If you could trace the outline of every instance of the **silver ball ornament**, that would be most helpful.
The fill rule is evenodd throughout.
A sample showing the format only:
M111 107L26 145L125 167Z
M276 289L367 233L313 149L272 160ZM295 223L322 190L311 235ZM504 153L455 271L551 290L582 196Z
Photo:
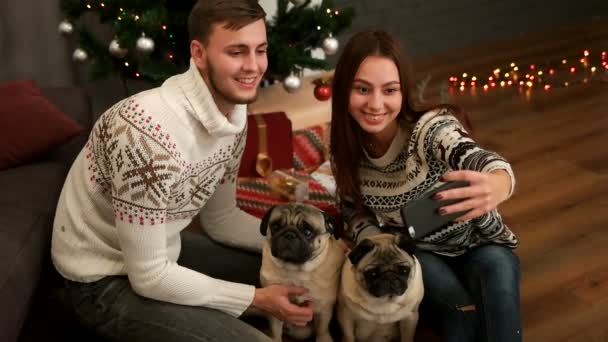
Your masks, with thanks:
M63 34L64 35L70 35L73 31L73 25L68 20L64 20L59 23L58 28L59 33Z
M88 55L86 51L80 48L76 48L73 53L72 57L74 61L79 62L84 62L88 59Z
M148 54L152 52L154 49L155 44L153 39L149 38L142 34L142 37L138 38L136 42L136 47L138 51Z
M286 91L290 93L295 93L301 86L301 79L295 75L291 75L286 78L285 78L283 82L283 86Z
M125 57L129 50L121 48L117 39L113 39L110 43L109 47L109 51L114 57L121 58Z
M297 7L301 6L305 3L306 3L307 0L290 0L290 1L293 5Z
M326 55L331 55L335 54L338 50L339 46L339 43L337 39L331 36L329 36L322 41L322 48Z

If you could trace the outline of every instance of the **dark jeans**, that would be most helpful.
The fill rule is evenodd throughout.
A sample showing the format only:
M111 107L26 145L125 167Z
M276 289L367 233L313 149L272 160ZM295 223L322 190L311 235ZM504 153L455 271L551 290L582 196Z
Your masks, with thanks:
M67 296L79 321L89 330L109 341L149 342L158 341L180 342L193 341L271 341L268 337L252 326L239 319L219 311L202 307L185 306L162 302L142 297L133 292L126 276L111 276L89 284L67 281ZM261 255L227 247L211 241L207 236L191 233L182 233L182 248L178 264L216 278L259 286L259 271L261 264Z
M421 320L429 323L438 334L442 336L442 341L456 342L465 341L478 341L507 342L522 341L522 330L520 314L520 297L519 290L520 270L519 259L510 248L497 245L486 245L474 249L461 256L455 257L444 257L428 252L418 252L417 256L421 264L425 289L425 294L421 307Z

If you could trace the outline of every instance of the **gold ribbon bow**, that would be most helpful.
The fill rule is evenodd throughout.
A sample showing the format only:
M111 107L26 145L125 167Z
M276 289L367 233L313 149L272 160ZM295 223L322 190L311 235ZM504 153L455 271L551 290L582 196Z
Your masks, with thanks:
M267 177L272 171L272 160L268 153L268 148L267 141L268 143L267 125L262 115L254 115L258 131L258 153L256 159L256 172L262 177Z

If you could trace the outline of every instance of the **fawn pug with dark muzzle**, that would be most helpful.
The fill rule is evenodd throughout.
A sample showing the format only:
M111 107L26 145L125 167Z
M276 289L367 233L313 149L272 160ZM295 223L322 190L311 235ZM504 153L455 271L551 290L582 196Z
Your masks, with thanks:
M303 339L314 333L317 341L332 341L329 331L329 326L337 296L340 271L345 259L344 250L335 237L336 228L331 217L313 206L302 204L286 204L273 207L265 214L260 226L261 233L267 237L262 252L262 264L260 272L261 286L276 284L299 286L309 290L305 298L293 298L293 302L298 304L308 301L312 302L314 316L311 324L303 328L292 326L286 327L285 331L294 338ZM281 340L285 323L270 315L271 336L276 342Z
M420 264L414 255L415 243L410 237L403 234L379 234L367 238L361 241L353 248L344 264L342 272L338 303L337 316L344 336L343 341L347 342L358 341L393 341L412 342L418 320L418 308L423 297L424 291Z

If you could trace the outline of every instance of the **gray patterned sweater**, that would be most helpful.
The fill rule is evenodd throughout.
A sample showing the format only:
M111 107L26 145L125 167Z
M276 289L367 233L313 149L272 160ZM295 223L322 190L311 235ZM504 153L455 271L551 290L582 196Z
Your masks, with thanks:
M511 178L511 196L515 182L511 167L504 158L493 152L485 150L475 143L458 120L446 108L425 113L419 120L411 132L405 124L400 125L399 130L386 153L378 158L371 158L366 152L359 168L365 212L357 212L346 202L341 206L348 226L348 237L356 242L367 236L380 232L383 225L403 227L399 209L413 199L442 184L440 179L443 174L451 170L473 170L486 173L498 169L504 169ZM516 247L518 242L516 237L503 222L496 209L488 213L468 221L450 224L433 233L418 240L418 248L449 256L459 255L476 246L491 243L502 244L512 248Z

